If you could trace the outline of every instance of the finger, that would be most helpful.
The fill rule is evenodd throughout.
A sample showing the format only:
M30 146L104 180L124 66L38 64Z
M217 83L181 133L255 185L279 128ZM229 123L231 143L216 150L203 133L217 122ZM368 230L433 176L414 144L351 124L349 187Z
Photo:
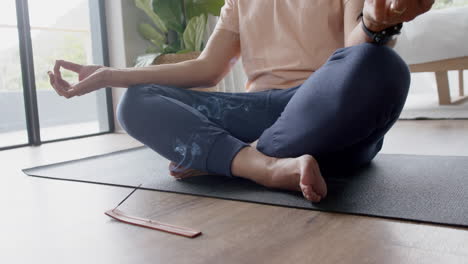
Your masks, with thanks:
M404 1L398 0L394 0L390 3L389 10L389 16L392 17L397 20L401 20L403 15L407 8L407 3L404 3Z
M63 79L57 81L60 85L60 87L64 90L68 90L70 86L71 86L69 82Z
M403 10L406 8L403 5L403 1L395 0L393 0L390 5L390 9L395 10Z
M82 65L67 61L63 60L61 60L61 66L66 69L74 72L79 73L81 71L83 66Z
M374 14L376 22L383 23L386 21L386 4L387 0L375 0L374 3Z
M47 74L48 74L50 83L53 88L55 84L55 79L54 74L50 71L48 71Z
M71 86L67 81L63 80L58 80L57 79L56 84L57 89L59 89L65 93L67 93Z
M71 98L70 97L68 90L70 88L70 84L66 81L62 79L57 79L57 78L53 73L49 71L48 74L49 74L50 82L55 91L61 96L63 96L67 98Z
M59 89L63 91L67 91L70 86L70 83L65 80L61 79L62 78L57 78L57 76L53 74L49 71L51 73L48 75L53 77L53 86L57 89Z
M56 93L59 93L60 95L59 91L57 91L57 84L56 78L54 74L50 71L48 73L51 86L58 92Z
M98 89L97 84L97 80L96 76L90 76L70 87L71 88L67 91L70 96L80 96L91 92Z
M61 64L61 60L56 60L53 71L54 71L54 73L56 80L58 79L62 79L61 73L60 70Z
M61 89L60 89L56 79L53 73L49 71L48 73L51 85L58 95L63 96L65 96L65 92Z

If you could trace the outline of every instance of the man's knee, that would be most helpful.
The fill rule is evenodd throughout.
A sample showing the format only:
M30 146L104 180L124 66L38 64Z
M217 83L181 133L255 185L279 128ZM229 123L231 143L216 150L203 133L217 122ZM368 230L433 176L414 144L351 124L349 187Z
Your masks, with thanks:
M147 92L144 85L136 85L130 87L126 90L119 103L116 111L117 119L124 130L128 132L132 128L135 121L140 115L141 110L144 99Z
M394 50L386 46L380 46L368 43L362 44L338 50L330 59L329 67L334 67L335 61L338 60L343 68L342 75L336 77L341 84L337 86L336 95L344 105L349 105L354 108L362 106L363 110L370 108L379 108L379 106L394 105L402 108L407 97L410 81L410 74L407 65Z
M127 89L121 98L117 106L116 113L117 119L120 124L124 130L128 131L128 126L127 121L132 119L131 118L134 107L136 103L133 95L130 89Z
M168 90L173 88L152 84L143 84L139 85L135 85L128 88L122 97L117 107L116 115L119 122L124 130L125 130L130 134L134 131L140 129L142 124L151 110L159 113L161 109L154 109L161 105L157 103L160 96L170 96L170 90Z
M410 83L410 73L407 65L401 58L392 48L385 46L379 46L374 44L366 43L352 47L351 48L352 52L351 56L355 63L353 64L356 68L355 79L356 83L364 83L360 87L369 90L366 92L377 93L388 99L398 99L403 97L406 98Z

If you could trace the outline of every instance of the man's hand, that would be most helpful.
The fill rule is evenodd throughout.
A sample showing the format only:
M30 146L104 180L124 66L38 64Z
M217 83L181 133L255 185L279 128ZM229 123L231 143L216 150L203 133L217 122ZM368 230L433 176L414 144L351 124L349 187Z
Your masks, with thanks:
M413 20L417 16L426 12L432 7L434 0L364 0L363 17L365 25L372 31L380 31L393 25Z
M59 95L68 98L70 98L78 95L79 96L99 89L106 86L106 80L108 77L109 72L106 67L97 65L82 65L62 60L57 60L54 68L54 72L49 71L48 73L51 85L56 91ZM68 70L78 73L79 82L75 84L71 84L63 79L60 70L61 67Z

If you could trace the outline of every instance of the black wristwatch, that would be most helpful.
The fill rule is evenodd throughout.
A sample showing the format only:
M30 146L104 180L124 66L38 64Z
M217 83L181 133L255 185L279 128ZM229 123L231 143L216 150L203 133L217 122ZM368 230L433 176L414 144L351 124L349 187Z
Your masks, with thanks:
M358 17L358 19L361 19L362 28L365 33L373 40L373 42L379 45L383 45L385 44L392 39L392 37L401 33L401 31L403 24L401 23L395 25L376 32L372 31L365 25L363 17L363 13L362 11Z

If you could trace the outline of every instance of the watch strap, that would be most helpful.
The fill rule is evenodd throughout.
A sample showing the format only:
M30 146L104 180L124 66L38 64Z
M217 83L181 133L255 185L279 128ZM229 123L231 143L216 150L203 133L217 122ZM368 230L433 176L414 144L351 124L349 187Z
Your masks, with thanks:
M391 40L392 36L400 34L403 24L401 23L392 26L384 29L380 31L373 31L371 30L365 25L363 17L363 13L361 12L357 19L361 18L361 23L363 31L373 40L373 42L379 45L383 45L387 43L390 39Z

